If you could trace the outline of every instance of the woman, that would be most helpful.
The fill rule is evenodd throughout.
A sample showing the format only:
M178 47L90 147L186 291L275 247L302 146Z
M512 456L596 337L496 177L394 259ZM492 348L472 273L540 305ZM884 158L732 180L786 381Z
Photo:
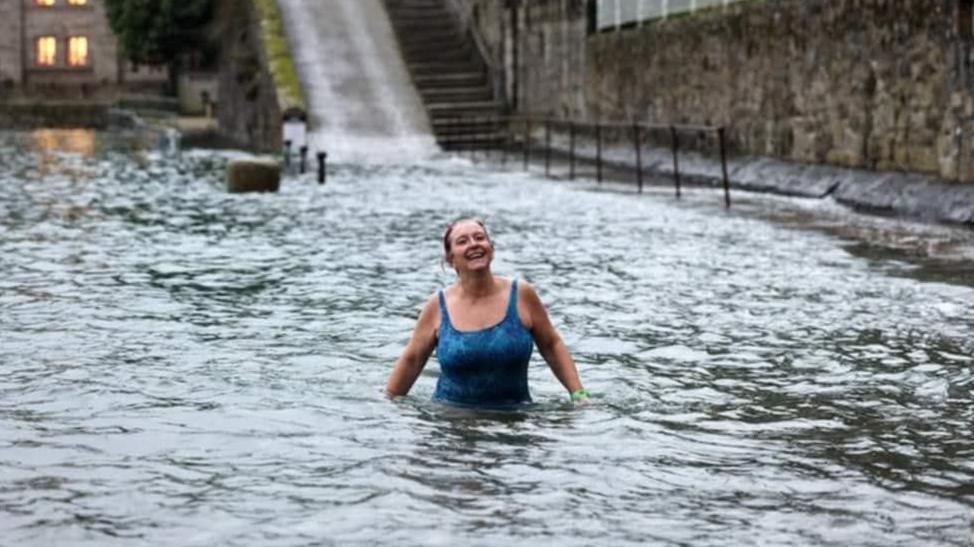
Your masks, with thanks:
M527 381L527 369L532 349L535 344L560 382L569 392L572 402L586 401L589 395L582 385L572 358L533 287L525 282L494 276L491 271L494 248L484 223L478 219L469 218L456 221L447 227L443 240L445 262L454 268L459 277L450 287L429 297L421 312L410 341L396 362L385 389L388 397L407 394L435 348L442 369L433 399L464 405L507 406L530 402Z

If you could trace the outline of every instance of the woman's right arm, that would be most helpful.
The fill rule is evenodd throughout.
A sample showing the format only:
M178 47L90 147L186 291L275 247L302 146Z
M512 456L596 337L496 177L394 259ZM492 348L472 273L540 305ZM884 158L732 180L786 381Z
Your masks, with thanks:
M400 356L396 361L385 388L386 395L390 397L406 395L419 375L436 346L439 323L439 310L438 297L435 293L428 299L419 315L416 326L408 343Z

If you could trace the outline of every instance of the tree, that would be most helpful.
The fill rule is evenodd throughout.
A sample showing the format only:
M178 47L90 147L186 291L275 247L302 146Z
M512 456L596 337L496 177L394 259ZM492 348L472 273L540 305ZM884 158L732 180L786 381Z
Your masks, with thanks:
M202 50L207 44L205 29L212 19L213 11L212 0L104 0L110 26L117 37L128 59L135 63L164 64L168 66L171 91L175 92L185 53Z

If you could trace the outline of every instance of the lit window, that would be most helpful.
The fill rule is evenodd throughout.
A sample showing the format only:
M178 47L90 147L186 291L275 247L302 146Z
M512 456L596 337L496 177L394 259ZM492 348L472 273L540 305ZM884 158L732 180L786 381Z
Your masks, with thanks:
M55 0L35 0L35 5L39 6L50 7L48 6L53 6L55 2Z
M87 66L89 57L88 44L88 38L83 36L75 36L68 39L68 55L67 59L68 65L76 67L81 66Z
M57 49L57 41L55 37L51 36L38 37L36 41L36 61L39 66L52 66L56 63Z
M87 4L87 0L68 0L68 4L72 6L82 6ZM47 0L50 1L54 1L52 0Z

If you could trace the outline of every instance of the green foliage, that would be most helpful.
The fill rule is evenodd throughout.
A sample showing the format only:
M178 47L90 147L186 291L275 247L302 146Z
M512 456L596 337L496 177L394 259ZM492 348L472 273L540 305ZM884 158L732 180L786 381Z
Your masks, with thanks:
M201 47L205 42L204 29L211 19L213 11L212 0L105 0L109 24L119 40L128 58L137 63L171 63L178 60L180 54L191 49Z

